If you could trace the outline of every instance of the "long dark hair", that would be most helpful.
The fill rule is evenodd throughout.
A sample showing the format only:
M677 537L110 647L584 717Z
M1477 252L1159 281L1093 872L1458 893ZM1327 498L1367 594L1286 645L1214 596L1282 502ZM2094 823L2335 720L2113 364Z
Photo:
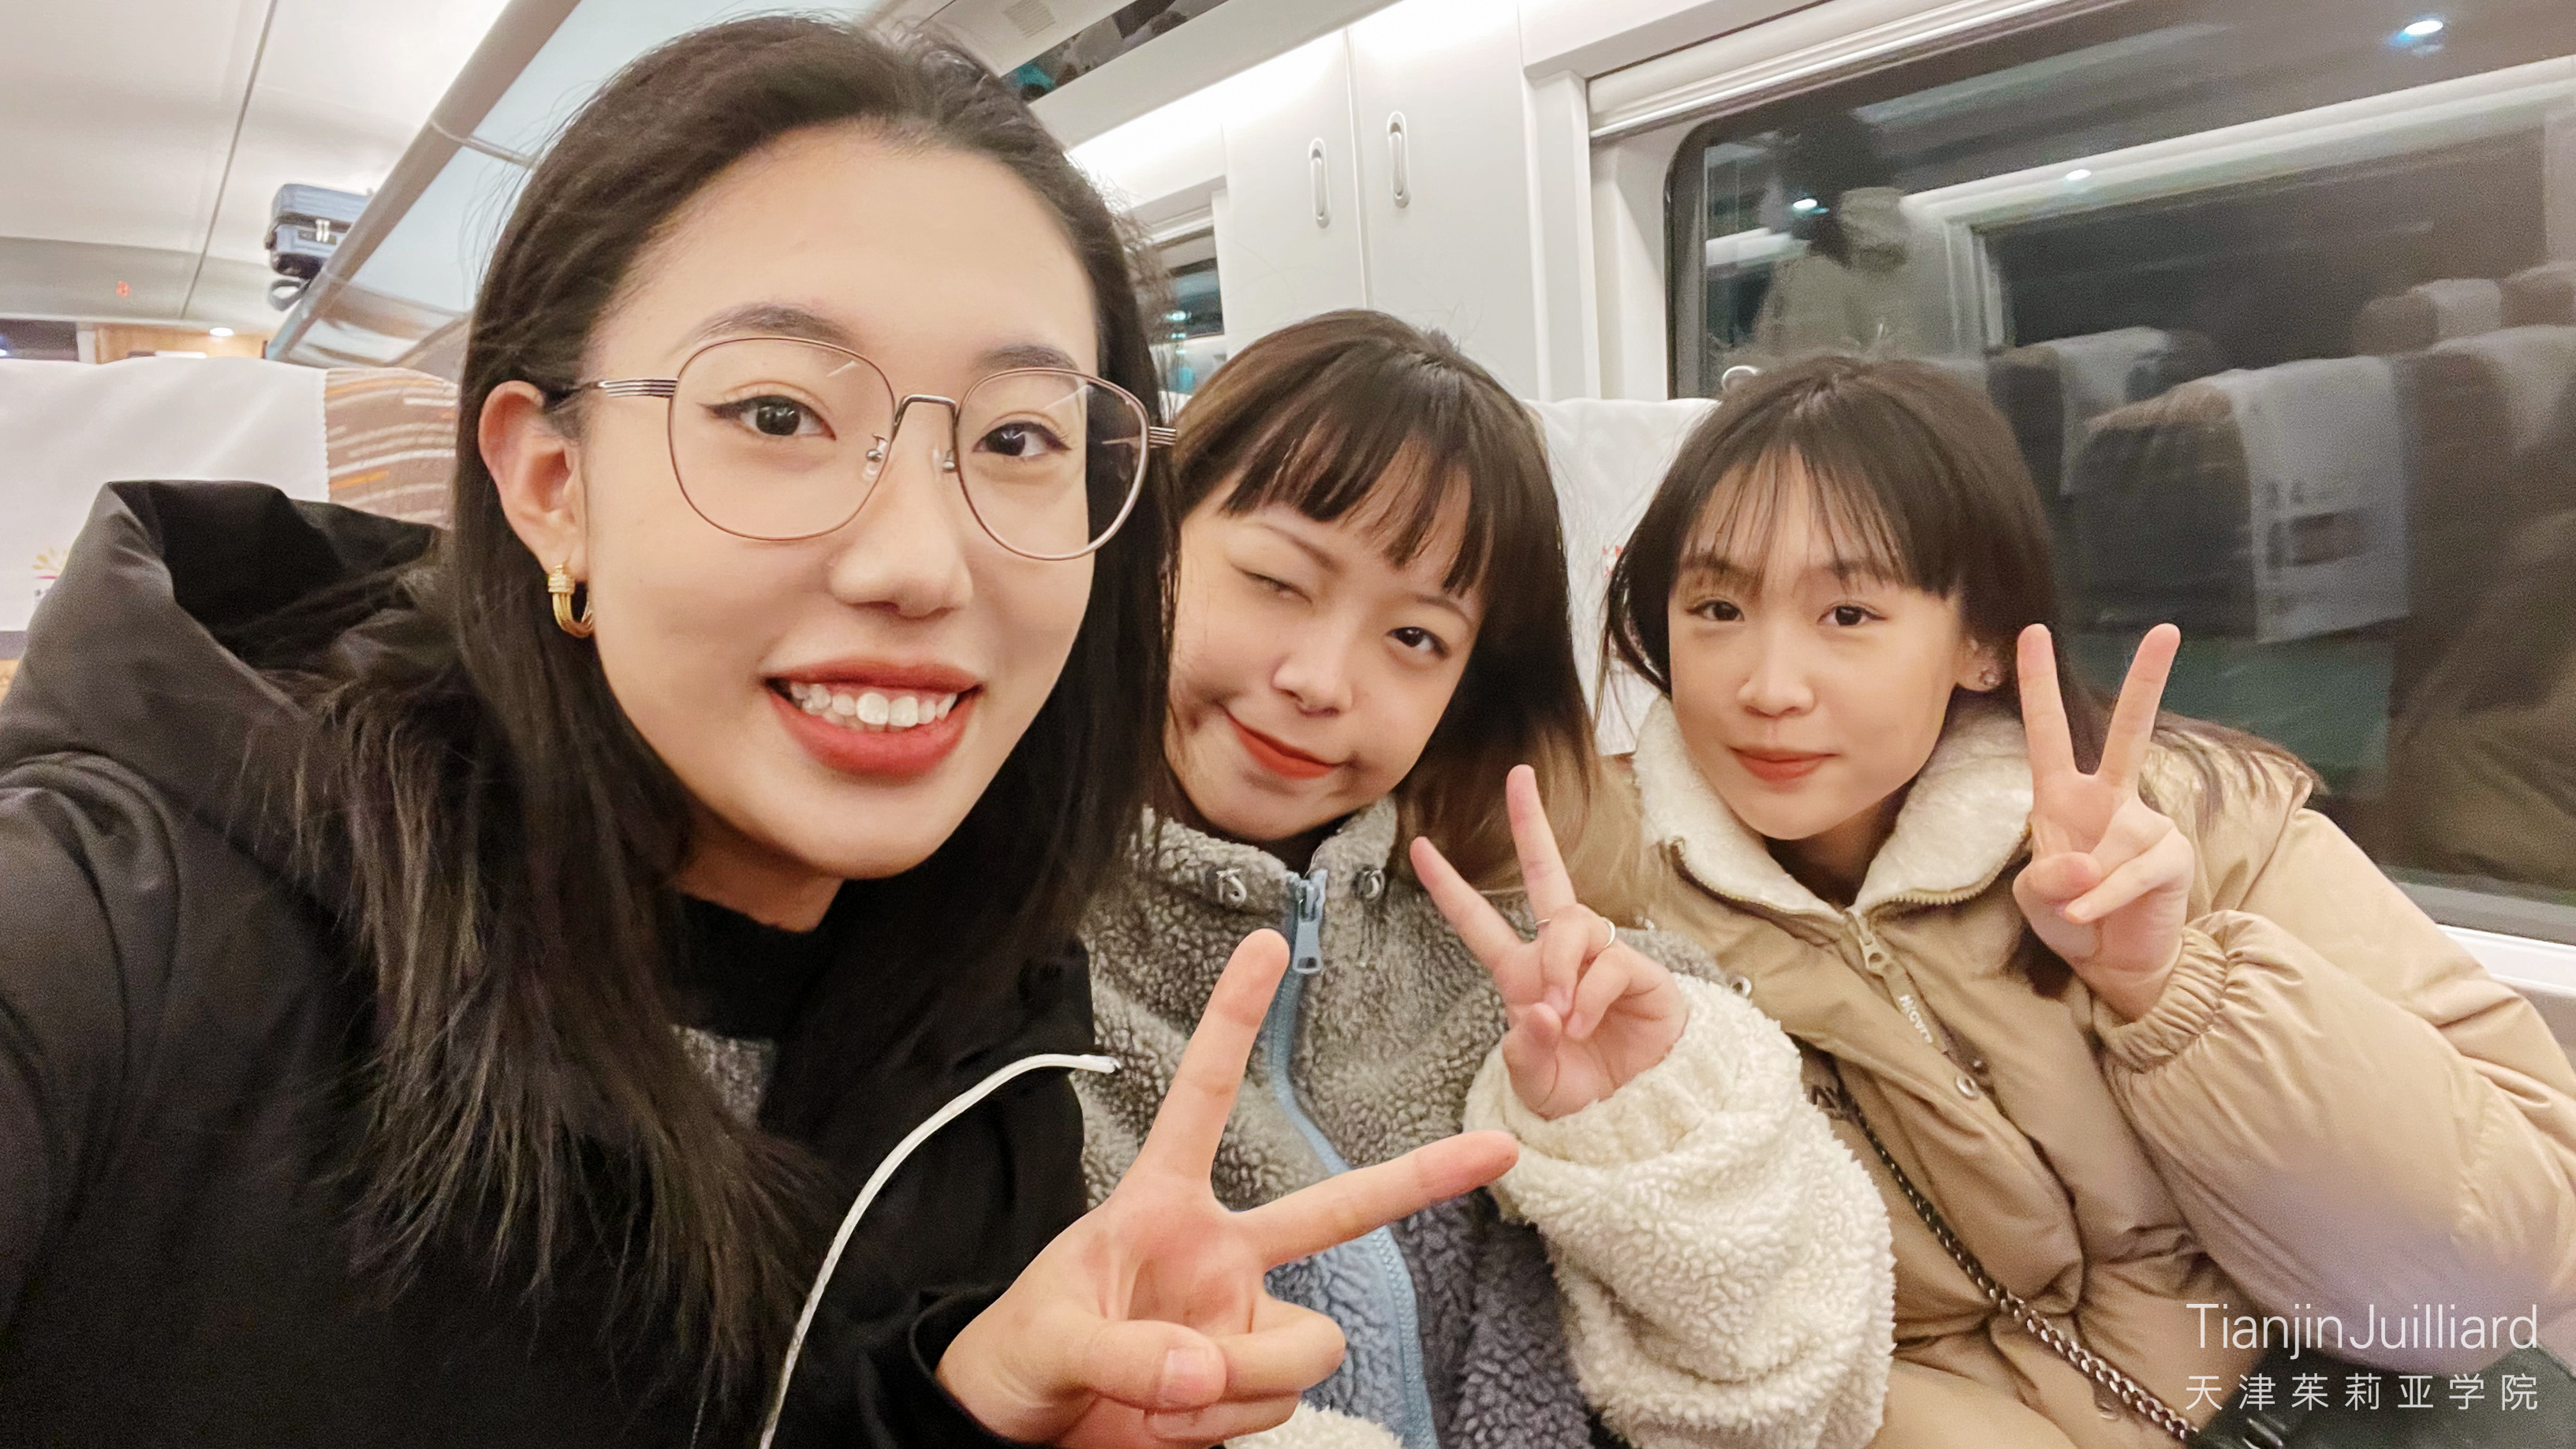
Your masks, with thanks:
M622 714L591 648L553 624L541 567L510 529L477 444L477 418L493 389L517 379L557 392L577 381L590 334L666 220L721 172L781 137L812 126L859 124L896 143L996 159L1049 205L1090 278L1101 372L1152 406L1156 383L1122 227L1016 96L962 52L800 17L728 23L677 39L626 67L570 123L531 175L482 284L464 362L450 533L426 563L376 588L377 619L408 617L415 647L333 652L344 668L308 667L297 682L315 720L302 785L307 851L376 980L375 1047L357 1229L361 1263L401 1278L435 1242L464 1242L495 1274L543 1292L569 1250L597 1251L612 1267L615 1300L651 1318L664 1363L694 1364L721 1394L750 1388L792 1318L808 1267L815 1159L730 1118L676 1041L665 967L691 819L687 793ZM855 915L873 958L864 992L844 986L839 1009L901 1015L916 1046L1006 992L1022 961L1066 938L1134 820L1161 741L1143 701L1162 698L1165 521L1150 494L1096 561L1085 619L1058 684L965 822L927 862L896 879L845 885L834 919Z
M2112 703L2074 667L2060 619L2047 520L2011 427L1984 395L1927 362L1821 354L1777 369L1727 396L1688 436L1612 570L1607 597L1607 641L1611 651L1668 697L1672 691L1668 605L1693 543L1713 536L1761 545L1797 487L1811 486L1819 522L1844 560L1869 564L1905 585L1958 600L1969 635L1995 650L2003 681L1995 697L2010 701L2019 687L2014 642L2028 624L2048 624L2079 766L2097 767ZM2182 753L2199 777L2201 807L2210 807L2231 775L2248 782L2258 760L2301 774L2306 768L2275 745L2223 727L2168 714L2159 719L2158 740Z
M1415 767L1395 790L1404 836L1427 835L1470 880L1491 889L1516 880L1516 859L1503 806L1502 782L1512 764L1532 763L1561 834L1578 839L1594 795L1591 735L1570 627L1567 570L1555 495L1538 426L1502 385L1443 336L1371 310L1326 313L1267 334L1230 360L1180 413L1168 515L1180 520L1223 485L1232 488L1220 507L1235 516L1277 503L1326 524L1365 508L1380 509L1385 554L1401 566L1432 542L1454 497L1464 496L1465 531L1442 585L1453 593L1481 592L1485 612L1460 682ZM1379 490L1388 478L1401 478L1411 496L1388 500Z

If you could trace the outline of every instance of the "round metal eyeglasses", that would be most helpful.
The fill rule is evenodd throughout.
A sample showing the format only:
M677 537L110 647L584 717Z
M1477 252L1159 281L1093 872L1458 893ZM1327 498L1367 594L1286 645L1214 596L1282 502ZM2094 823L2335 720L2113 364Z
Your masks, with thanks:
M1151 425L1145 406L1116 384L1079 372L1044 367L1014 368L989 374L956 399L926 394L898 395L880 368L862 355L832 345L788 337L757 336L721 340L692 352L672 378L605 379L575 385L610 396L667 398L669 455L683 496L708 523L728 533L759 540L794 541L834 532L859 514L884 471L905 416L918 403L946 410L950 428L935 462L958 481L971 513L993 541L1014 554L1037 560L1069 560L1094 552L1113 537L1140 497L1151 449L1170 445L1172 430Z

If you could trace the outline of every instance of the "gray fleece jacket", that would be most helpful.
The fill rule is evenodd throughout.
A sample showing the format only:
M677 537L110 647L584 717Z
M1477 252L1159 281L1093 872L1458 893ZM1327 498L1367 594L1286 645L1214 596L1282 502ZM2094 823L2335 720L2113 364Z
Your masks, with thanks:
M1086 916L1098 1045L1122 1063L1118 1074L1077 1080L1085 1111L1084 1165L1094 1201L1106 1196L1137 1152L1220 970L1243 936L1267 926L1288 934L1293 954L1213 1168L1216 1195L1236 1209L1264 1203L1352 1167L1386 1160L1471 1125L1509 1129L1524 1142L1523 1160L1500 1184L1272 1273L1273 1293L1335 1316L1350 1340L1347 1359L1290 1424L1254 1440L1267 1449L1590 1445L1594 1415L1642 1449L1674 1445L1857 1446L1874 1430L1885 1379L1891 1290L1886 1221L1874 1187L1800 1094L1796 1050L1692 945L1651 930L1621 935L1680 975L1693 1017L1671 1056L1604 1102L1548 1124L1515 1107L1498 1066L1504 1007L1487 974L1418 886L1395 875L1396 808L1383 801L1345 822L1298 877L1273 855L1149 816L1133 871ZM1723 1263L1726 1281L1662 1296L1644 1311L1600 1287L1659 1261L1681 1272ZM1526 930L1528 912L1515 895L1503 907Z

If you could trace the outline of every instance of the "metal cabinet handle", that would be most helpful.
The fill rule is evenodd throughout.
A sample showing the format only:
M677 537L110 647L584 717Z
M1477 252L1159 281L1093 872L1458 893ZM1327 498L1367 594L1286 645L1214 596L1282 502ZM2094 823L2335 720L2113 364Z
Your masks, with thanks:
M1390 113L1387 125L1390 170L1393 204L1399 209L1409 207L1410 198L1407 126L1405 116L1400 112Z
M1317 137L1309 144L1309 160L1314 222L1320 228L1328 228L1330 224L1325 141Z

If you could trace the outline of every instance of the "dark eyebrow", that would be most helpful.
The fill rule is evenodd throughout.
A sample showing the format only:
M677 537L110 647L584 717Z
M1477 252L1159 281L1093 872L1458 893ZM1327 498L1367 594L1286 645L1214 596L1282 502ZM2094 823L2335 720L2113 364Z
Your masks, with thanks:
M1255 519L1255 523L1274 536L1307 554L1317 566L1326 572L1337 576L1344 571L1341 562L1319 546L1288 529L1279 527L1265 520Z
M988 349L977 357L978 371L989 372L1021 368L1044 368L1078 372L1084 371L1069 354L1053 346L1039 343L1004 344Z
M691 348L722 338L749 336L784 336L838 347L865 354L851 330L812 309L793 304L763 302L743 305L716 314L696 330L685 344ZM989 348L976 358L976 371L984 373L1020 368L1045 368L1079 372L1083 370L1071 356L1059 348L1044 343L1012 343Z
M1737 586L1757 584L1760 578L1754 571L1743 568L1726 557L1707 551L1697 551L1683 557L1676 572L1676 578L1697 580L1720 586Z
M1337 576L1344 571L1341 562L1315 544L1289 530L1264 523L1263 527L1277 537L1304 552L1324 571ZM1471 626L1475 623L1473 616L1461 599L1441 593L1417 592L1410 596L1414 602L1449 612Z
M1872 584L1906 586L1906 581L1901 574L1882 561L1874 559L1851 559L1837 558L1830 567L1830 572L1841 582L1848 584Z
M1761 574L1718 554L1703 551L1686 555L1681 562L1675 577L1701 581L1721 587L1759 587ZM1902 585L1904 580L1882 563L1873 560L1837 558L1825 568L1837 581L1848 585L1857 583Z
M1472 626L1476 622L1462 601L1446 594L1428 593L1417 593L1412 596L1415 602L1428 607L1438 608L1454 615L1462 622Z
M692 347L720 338L747 336L783 336L856 350L856 339L849 330L814 310L793 304L766 302L742 305L720 312L701 325L688 339L687 346Z

